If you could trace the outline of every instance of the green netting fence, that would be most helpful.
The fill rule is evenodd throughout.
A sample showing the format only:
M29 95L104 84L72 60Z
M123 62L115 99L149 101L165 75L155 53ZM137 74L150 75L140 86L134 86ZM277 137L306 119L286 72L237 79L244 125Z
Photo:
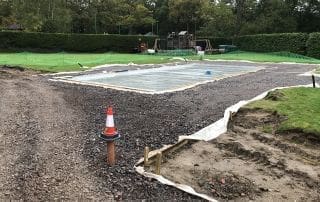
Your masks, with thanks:
M270 55L282 56L292 58L307 59L315 59L304 55L303 55L292 53L290 52L283 51L279 52L276 52L266 53Z
M156 54L156 55L165 56L191 56L196 54L195 50L191 49L176 49L174 50L159 50Z

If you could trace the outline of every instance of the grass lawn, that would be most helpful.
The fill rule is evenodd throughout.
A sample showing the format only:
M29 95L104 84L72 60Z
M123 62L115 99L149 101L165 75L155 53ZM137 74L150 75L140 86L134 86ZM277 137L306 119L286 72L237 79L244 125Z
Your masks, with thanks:
M311 133L317 135L320 139L320 89L314 88L308 88L300 87L298 88L293 88L278 90L270 93L265 99L254 102L246 106L247 108L262 109L273 112L276 111L278 114L286 116L289 119L283 122L282 122L277 130L280 132L283 132L295 130L301 131L305 133ZM278 99L267 99L272 96Z
M207 59L212 59L214 60L218 59L231 60L247 60L255 62L276 62L274 63L282 62L286 62L305 63L320 64L320 60L299 55L285 52L265 53L244 52L240 51L234 51L236 52L231 52L226 54L212 55L208 55L204 57Z
M15 65L29 68L37 70L49 71L50 72L72 71L76 71L83 70L78 64L79 63L84 66L93 67L98 65L107 64L127 64L131 62L138 64L151 64L166 63L170 61L170 57L157 56L153 55L131 54L123 54L101 53L90 54L88 53L63 53L65 52L57 53L37 53L23 52L21 53L0 53L0 65Z
M57 53L38 53L23 52L19 53L0 53L0 65L20 66L38 70L53 72L70 71L77 71L82 70L78 64L79 63L85 66L92 67L104 64L127 64L131 62L138 64L155 64L172 62L172 56L165 56L137 54L128 54L106 53L63 53L65 52ZM248 60L258 62L286 62L309 63L320 63L320 60L292 54L288 53L254 53L237 51L235 52L225 54L209 55L204 56L204 59L210 59L214 60L218 59L231 60ZM199 60L200 56L185 56L189 59Z

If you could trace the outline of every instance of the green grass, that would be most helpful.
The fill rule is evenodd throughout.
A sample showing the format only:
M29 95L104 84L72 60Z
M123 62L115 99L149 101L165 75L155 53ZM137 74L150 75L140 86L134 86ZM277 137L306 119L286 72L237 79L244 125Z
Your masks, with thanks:
M263 125L262 131L266 133L272 134L273 130L272 126L270 125L265 125L264 127Z
M295 54L285 52L267 53L256 53L250 52L234 51L236 52L225 53L227 54L213 55L207 55L206 54L205 59L210 59L215 60L219 59L228 60L247 60L255 62L273 62L277 63L282 62L288 62L303 63L320 64L320 60L303 56Z
M286 116L288 119L281 123L277 131L282 132L291 131L296 130L305 133L316 134L320 139L320 89L314 88L308 88L301 87L297 88L293 88L278 90L274 92L269 93L267 97L271 97L274 99L266 99L268 98L251 103L244 107L254 109L263 109L272 112L276 111L278 114Z
M101 53L92 54L84 53L35 53L23 52L21 53L0 53L0 65L4 65L19 66L26 67L31 69L38 70L53 72L71 71L75 71L84 70L77 64L79 63L84 66L93 67L98 65L107 64L127 64L132 62L136 64L151 64L166 63L170 61L170 57L157 56L153 55L131 54L123 54Z
M59 53L40 53L22 52L20 53L0 53L0 65L20 66L38 70L53 72L72 71L77 71L82 70L78 64L79 63L85 66L92 67L104 64L127 64L132 62L136 64L155 64L172 62L172 56L158 55L132 54L102 53L67 53L63 52ZM218 59L231 60L248 60L256 62L286 62L309 63L320 63L320 60L315 59L288 53L260 53L242 52L239 51L231 53L211 55L207 55L201 58L200 56L185 56L186 58L195 60L210 59L214 60Z

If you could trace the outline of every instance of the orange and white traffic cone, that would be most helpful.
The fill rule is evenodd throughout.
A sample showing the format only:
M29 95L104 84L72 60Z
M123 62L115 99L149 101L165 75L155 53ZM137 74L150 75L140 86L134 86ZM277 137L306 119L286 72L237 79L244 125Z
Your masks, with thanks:
M106 126L104 131L101 136L103 139L107 141L107 161L108 165L113 166L115 163L115 140L119 139L120 137L120 136L117 131L114 122L113 115L113 111L112 107L108 107L106 111L107 118L106 119Z
M106 111L107 118L106 119L106 126L102 136L102 138L108 141L112 141L118 139L119 137L119 135L116 129L114 122L113 114L113 110L112 107L108 107Z
M106 127L104 131L104 135L108 138L112 138L117 134L114 122L113 115L113 111L112 107L108 107L108 108L106 112L107 117L106 120Z

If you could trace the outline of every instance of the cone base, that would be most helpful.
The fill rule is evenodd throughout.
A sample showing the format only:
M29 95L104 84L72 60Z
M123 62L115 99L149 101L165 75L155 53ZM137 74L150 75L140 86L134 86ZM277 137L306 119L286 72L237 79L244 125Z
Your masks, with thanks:
M112 136L107 136L103 133L101 133L100 136L100 138L106 141L113 141L118 140L121 136L121 135L117 133Z

